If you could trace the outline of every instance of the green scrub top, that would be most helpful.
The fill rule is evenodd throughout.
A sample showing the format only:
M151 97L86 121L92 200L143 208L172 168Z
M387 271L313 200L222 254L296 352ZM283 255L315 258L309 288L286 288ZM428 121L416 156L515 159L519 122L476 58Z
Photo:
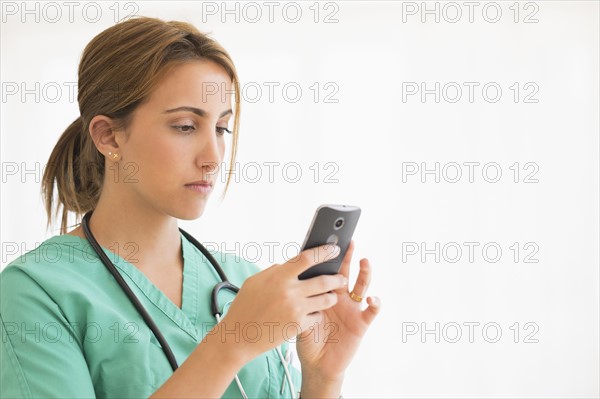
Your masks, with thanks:
M49 238L36 248L8 264L0 275L0 328L2 333L0 368L0 396L4 398L15 397L49 397L146 398L158 389L174 372L157 340L114 278L99 259L86 239L66 234ZM210 293L220 278L210 263L197 248L181 235L184 261L182 305L181 310L169 299L133 264L135 255L117 254L103 247L104 251L152 317L169 344L180 366L217 322L210 310ZM248 362L238 374L244 389L249 397L264 398L292 397L287 382L281 395L285 377L283 365L274 349ZM240 287L246 278L261 269L233 253L212 252L231 282ZM228 333L243 339L256 339L257 329L241 328ZM235 398L243 397L233 380L222 397ZM289 366L296 392L301 387L301 375L295 367ZM222 291L219 298L222 309L235 297L228 291ZM285 341L282 350L285 357L288 346Z

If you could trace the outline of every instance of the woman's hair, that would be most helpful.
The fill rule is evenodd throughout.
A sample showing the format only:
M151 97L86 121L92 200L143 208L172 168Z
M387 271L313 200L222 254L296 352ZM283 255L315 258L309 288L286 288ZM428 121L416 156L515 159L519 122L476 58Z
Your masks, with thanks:
M42 189L49 226L54 218L58 217L59 209L62 204L61 234L66 234L68 210L79 216L95 208L103 186L105 166L105 158L97 149L88 131L90 120L97 115L105 115L113 119L120 128L126 128L136 107L148 97L168 65L193 60L210 60L222 66L232 80L235 100L233 139L230 162L234 164L238 138L240 107L240 93L237 72L230 56L222 46L190 24L176 21L165 22L159 19L143 17L134 17L111 27L100 33L86 46L81 59L78 72L78 100L80 115L61 135L50 156L43 175ZM54 215L52 215L54 186L56 180L58 199ZM230 182L231 168L227 177L224 195Z

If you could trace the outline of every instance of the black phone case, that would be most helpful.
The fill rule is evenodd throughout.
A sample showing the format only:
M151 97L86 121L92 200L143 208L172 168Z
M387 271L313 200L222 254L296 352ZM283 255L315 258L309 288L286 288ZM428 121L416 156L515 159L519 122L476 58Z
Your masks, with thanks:
M308 249L322 245L332 243L337 244L341 249L340 253L337 257L311 267L297 277L302 280L325 274L337 274L347 250L362 210L359 207L347 205L322 205L316 211L302 246L302 250ZM339 219L343 219L342 227L336 228L335 224Z

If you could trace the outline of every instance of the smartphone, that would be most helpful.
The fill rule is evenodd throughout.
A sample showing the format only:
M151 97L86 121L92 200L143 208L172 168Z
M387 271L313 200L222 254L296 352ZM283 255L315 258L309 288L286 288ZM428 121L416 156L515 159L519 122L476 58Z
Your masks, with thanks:
M302 247L302 251L312 248L327 244L337 244L340 248L340 252L338 256L325 262L313 266L302 273L297 277L302 280L325 274L336 274L338 273L347 250L362 210L358 206L325 204L318 207L315 213Z

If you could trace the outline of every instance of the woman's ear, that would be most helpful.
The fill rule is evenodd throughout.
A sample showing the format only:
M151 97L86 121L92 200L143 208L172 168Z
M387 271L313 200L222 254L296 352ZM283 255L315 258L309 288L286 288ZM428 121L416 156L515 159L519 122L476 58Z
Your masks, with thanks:
M116 129L116 124L113 119L104 115L97 115L89 122L89 132L94 143L98 151L110 159L109 153L111 154L119 154L120 149L116 139L116 133L119 129Z

